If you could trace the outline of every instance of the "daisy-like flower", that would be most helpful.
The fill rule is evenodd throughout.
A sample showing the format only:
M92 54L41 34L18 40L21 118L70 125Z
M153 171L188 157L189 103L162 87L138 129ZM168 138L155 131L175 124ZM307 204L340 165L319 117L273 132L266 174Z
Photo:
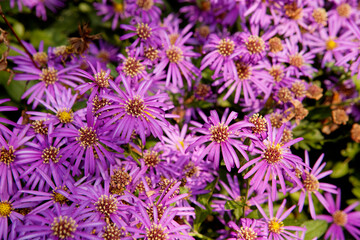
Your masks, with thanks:
M169 205L166 209L162 209L155 206L155 205L150 207L153 208L148 211L141 203L136 203L136 210L131 212L136 219L130 226L125 227L128 232L132 233L132 237L138 238L153 239L195 239L189 235L187 231L191 228L187 225L181 225L174 220L175 216L179 215L179 210L173 210L174 207L170 206ZM142 226L139 228L136 226Z
M15 193L15 189L22 189L21 182L19 176L23 171L21 165L17 164L18 158L17 154L20 152L26 152L26 148L21 147L34 136L25 136L30 126L28 125L22 129L14 128L12 133L3 132L0 136L0 189L3 194L11 194Z
M332 215L319 215L318 218L326 221L331 224L327 231L325 235L325 239L338 240L346 240L343 229L345 228L356 240L360 239L360 230L359 232L360 224L360 211L353 211L356 206L360 205L358 201L345 208L344 210L341 210L341 193L339 188L336 198L336 202L330 193L326 193L325 196L329 210L327 211Z
M100 62L96 62L96 70L95 67L89 62L88 62L93 74L91 74L81 69L76 69L75 75L85 78L91 81L91 82L84 83L76 87L75 90L79 90L79 91L81 95L85 93L87 91L91 89L91 93L89 97L89 101L93 99L95 95L99 93L102 94L106 92L108 87L109 87L109 80L111 79L111 75L110 74L111 70L110 69L106 69L106 71L102 69Z
M92 240L101 239L101 238L93 234L93 231L100 232L105 225L105 223L98 221L89 221L88 215L91 214L90 209L81 207L79 209L74 203L70 206L64 206L59 208L55 208L53 211L47 210L35 214L28 214L25 218L26 224L15 229L19 232L18 240L33 239L41 238L46 239L85 239Z
M153 22L158 23L160 19L161 11L159 7L156 5L162 4L162 0L129 0L128 2L128 6L127 8L131 16L137 17L141 18L143 22L148 23Z
M314 55L313 53L309 52L304 47L300 52L299 50L299 46L292 40L290 40L286 39L286 51L283 55L279 56L279 61L282 62L287 63L290 65L285 69L286 73L286 76L295 76L298 78L301 76L306 76L311 78L313 73L317 70L310 65L311 64L313 63Z
M104 0L100 3L94 2L94 6L97 11L97 15L104 15L102 21L106 21L112 18L113 18L113 20L111 26L112 30L113 30L117 27L119 20L121 20L127 18L129 14L127 11L127 6L126 1L122 2L119 2L115 0Z
M102 70L106 68L106 64L112 61L116 61L119 49L116 47L112 45L101 39L100 39L97 46L95 43L91 43L89 47L89 54L88 58L91 63L95 66L97 61L100 61L101 66Z
M289 239L300 240L304 238L299 236L300 233L304 234L306 230L305 228L297 226L284 226L284 220L286 219L296 206L294 205L288 209L284 213L286 203L286 199L284 199L281 205L277 211L274 215L273 203L270 195L268 199L268 203L269 217L265 212L261 206L256 202L255 203L259 211L264 218L264 221L267 223L268 233L267 239Z
M166 86L169 86L171 80L174 87L182 88L184 84L183 83L183 76L187 82L187 86L190 88L192 84L192 80L198 79L201 75L201 71L191 63L191 58L195 58L199 56L199 54L192 51L193 47L184 45L192 33L190 33L180 40L172 43L168 35L165 35L164 43L164 48L160 53L161 59L159 63L154 70L154 74L157 75L161 74L164 69L168 66L166 78Z
M242 128L254 126L252 124L244 121L237 122L231 125L229 124L232 120L236 119L238 114L235 112L231 112L228 116L229 109L226 109L221 119L219 118L218 113L214 110L210 111L210 116L203 125L194 123L197 125L193 130L193 132L197 132L204 135L197 138L186 150L186 152L192 151L196 147L208 142L210 142L200 155L198 159L203 159L207 154L207 159L213 161L214 168L218 169L220 162L220 152L224 160L227 170L231 172L231 168L235 166L238 168L240 167L240 162L236 152L235 152L234 148L236 148L246 160L250 159L245 151L247 147L239 138L247 137L252 138L256 138L252 134L243 132Z
M55 114L44 113L46 112L32 111L27 111L27 114L31 115L30 120L36 121L40 121L44 120L43 123L47 125L51 124L51 125L55 126L68 127L73 125L75 118L80 118L84 116L83 110L79 110L75 112L72 109L75 103L78 96L77 94L73 95L71 89L63 89L63 91L59 91L56 87L54 90L55 94L54 96L45 91L49 100L49 104L39 99L39 102L49 110Z
M68 141L67 146L61 149L60 153L63 159L71 158L72 168L74 175L80 173L80 169L84 168L85 175L92 174L96 171L97 173L102 169L104 169L111 164L115 164L114 153L111 149L119 153L123 152L123 149L117 145L122 143L118 138L109 136L109 131L111 128L104 127L103 122L94 117L91 108L90 103L87 108L86 123L78 119L74 125L78 126L75 128L57 128L52 135L54 137L65 137ZM80 163L84 164L80 168Z
M48 131L48 135L36 135L35 141L27 142L25 145L27 146L26 151L20 151L17 155L18 159L17 163L23 167L24 171L21 175L21 179L26 176L30 176L26 182L25 188L31 187L33 190L37 185L40 191L46 185L44 178L40 174L35 171L39 169L46 173L48 176L56 178L66 175L69 164L68 162L61 158L60 152L60 148L66 144L66 141L63 139L51 137L53 131L53 127L51 124Z
M269 75L265 71L261 69L257 69L257 67L252 64L242 61L236 61L235 64L237 73L237 78L223 79L217 80L212 84L216 86L222 83L224 84L219 88L218 93L222 92L227 88L229 89L222 99L226 100L235 90L234 103L238 103L240 99L242 92L244 99L246 105L250 105L255 102L257 97L264 94L266 99L271 93L271 79Z
M231 37L220 38L215 34L210 34L208 44L204 45L204 49L208 51L207 55L202 59L201 66L200 70L204 70L209 65L211 70L214 70L214 77L223 76L224 80L231 79L238 80L238 76L234 60L238 55L239 57L240 49L235 43ZM220 73L221 70L222 76Z
M229 240L250 240L254 239L261 240L266 240L268 235L266 223L260 220L255 219L241 218L240 221L239 225L232 221L229 222L228 225L231 229L230 235L231 237L226 239Z
M35 8L36 12L36 16L43 18L41 19L45 21L47 20L46 9L48 9L55 13L57 8L60 8L64 6L64 0L49 0L45 1L41 0L34 0L32 1L25 1L27 6L30 8Z
M108 120L104 127L108 127L115 123L115 127L113 132L113 136L116 136L120 134L121 138L129 142L134 130L138 134L139 134L143 144L145 145L147 135L151 134L155 137L160 138L163 134L163 128L168 128L169 124L165 118L166 116L165 111L171 108L172 106L167 105L166 102L169 98L167 94L159 92L151 96L148 95L148 90L152 83L152 81L141 81L138 88L135 92L124 78L122 82L125 88L125 92L118 87L114 82L110 80L110 85L118 95L103 95L114 103L101 109L101 118L106 117L113 116L112 120Z
M141 54L143 54L145 49L150 47L154 47L156 48L161 45L160 35L165 33L161 32L163 28L153 22L148 23L138 22L137 21L136 25L128 25L122 24L121 23L120 28L132 32L122 35L119 40L123 40L128 39L132 37L138 37L132 43L130 47L131 48L133 48L139 45L139 49Z
M41 40L37 51L35 48L32 44L25 42L27 41L22 41L22 43L25 47L27 51L31 54L34 61L37 65L37 67L43 67L47 66L49 58L47 53L44 50L44 42L42 41ZM32 60L27 53L22 50L12 47L10 48L14 50L21 55L13 56L9 56L8 59L10 59L19 66L20 69L23 66L36 67L33 62Z
M72 73L77 68L76 64L75 66L67 67L60 69L58 69L53 66L49 66L46 68L39 69L34 67L28 66L18 66L13 69L25 72L21 73L15 75L14 80L24 81L33 80L37 80L41 81L31 87L23 94L22 99L23 99L30 95L27 104L33 103L33 109L38 105L39 101L38 99L43 99L46 88L49 92L45 96L46 101L50 101L49 100L47 95L50 94L55 97L55 87L59 90L64 88L63 84L75 88L77 85L77 83L83 83L83 81Z
M284 195L286 194L287 190L282 170L295 181L299 186L303 185L291 170L298 165L304 165L301 158L291 153L290 146L302 140L302 138L298 138L284 143L282 141L285 124L282 125L280 129L276 130L271 125L271 121L267 119L268 133L268 138L262 141L255 141L253 142L255 149L252 151L261 155L247 162L239 169L239 173L251 166L255 165L245 173L244 180L252 176L250 183L251 186L260 193L264 192L265 188L270 179L272 184L271 193L274 199L277 192L277 178L278 178Z
M21 225L21 221L25 218L22 214L17 212L24 208L34 207L34 202L30 203L22 203L19 198L20 194L16 194L11 196L5 193L2 194L0 194L0 238L6 240L8 239L13 240L17 239L15 229L17 225ZM9 227L9 220L11 224Z
M299 202L298 204L299 208L299 212L301 212L303 208L306 195L308 198L310 213L312 218L316 220L316 215L314 206L312 198L313 193L327 210L328 206L327 202L323 196L319 191L320 189L324 191L336 194L337 193L336 186L328 183L323 183L319 182L319 180L331 174L333 170L326 171L321 173L322 169L325 167L326 163L321 164L322 160L323 160L324 154L319 157L314 166L310 168L310 163L309 156L307 151L305 151L305 160L306 168L301 174L301 180L303 184L300 186L296 186L291 192L295 192L303 189L300 194ZM310 172L306 169L312 169Z

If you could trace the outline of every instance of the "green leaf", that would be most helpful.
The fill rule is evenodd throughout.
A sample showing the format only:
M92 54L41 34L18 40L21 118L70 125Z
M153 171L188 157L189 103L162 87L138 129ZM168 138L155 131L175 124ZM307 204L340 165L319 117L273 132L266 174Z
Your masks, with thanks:
M353 188L352 191L353 194L359 199L360 199L360 188Z
M116 70L116 69L115 65L114 65L110 63L109 63L105 66L111 70L111 77L112 75L115 79L119 74Z
M330 177L335 178L340 178L346 175L349 171L349 167L347 162L338 162L334 165L332 175L331 173Z
M311 240L317 237L318 238L322 236L326 231L328 226L327 222L324 220L309 220L311 221L307 221L301 226L306 227L306 229L305 240Z
M350 159L354 159L356 155L360 152L360 145L358 143L354 142L348 142L347 144L347 148L342 150L341 151L341 155Z
M226 201L225 205L225 209L233 210L234 209L243 208L245 205L242 203L238 201L230 200L228 201Z

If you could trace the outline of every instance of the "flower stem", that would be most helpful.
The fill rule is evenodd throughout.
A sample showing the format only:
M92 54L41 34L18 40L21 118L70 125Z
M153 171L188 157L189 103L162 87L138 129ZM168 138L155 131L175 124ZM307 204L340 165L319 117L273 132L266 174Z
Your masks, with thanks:
M8 26L15 37L26 53L30 58L35 67L39 69L39 67L34 60L32 55L23 44L21 40L16 33L13 28L9 21L7 19L3 11L1 5L0 7L0 14L1 16L4 20L7 26Z

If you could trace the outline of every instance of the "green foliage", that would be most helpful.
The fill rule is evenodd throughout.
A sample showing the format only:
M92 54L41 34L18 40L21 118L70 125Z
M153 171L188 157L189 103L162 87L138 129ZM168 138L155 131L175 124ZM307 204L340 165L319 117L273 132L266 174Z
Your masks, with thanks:
M324 142L324 137L321 133L319 129L321 128L321 124L318 122L310 122L306 120L303 120L298 126L293 129L293 134L295 138L300 137L304 138L303 140L298 143L297 142L297 146L303 149L310 151L311 148L317 149L321 149Z
M319 238L326 232L328 225L326 221L322 220L311 220L303 223L302 226L307 228L306 229L305 240L311 240L317 237L318 238Z

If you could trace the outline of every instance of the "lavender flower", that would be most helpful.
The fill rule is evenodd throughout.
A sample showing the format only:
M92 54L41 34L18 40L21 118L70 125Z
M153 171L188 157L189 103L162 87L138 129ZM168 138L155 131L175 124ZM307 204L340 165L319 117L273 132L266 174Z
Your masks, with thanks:
M338 240L346 240L343 229L344 228L356 239L360 239L360 234L359 230L360 226L360 211L352 211L355 207L359 205L358 201L352 204L343 210L340 209L341 205L341 193L339 189L336 198L336 202L330 193L326 193L325 196L329 210L327 211L332 215L319 215L318 219L326 220L329 223L331 223L331 225L328 229L325 235L325 239Z
M221 153L228 171L231 171L231 168L235 166L239 169L240 165L239 159L234 149L234 147L239 151L246 160L248 160L248 156L245 151L246 147L238 138L244 137L255 138L252 134L242 132L241 129L245 127L251 127L252 124L241 121L229 126L231 121L237 118L237 112L231 112L228 116L229 109L226 109L220 121L217 111L211 110L209 119L202 125L198 124L193 130L194 132L198 132L205 135L196 138L194 142L187 148L186 153L192 150L196 147L204 143L209 142L211 143L202 151L198 159L203 159L207 155L207 159L213 161L214 165L214 168L218 169L220 162L220 153Z

